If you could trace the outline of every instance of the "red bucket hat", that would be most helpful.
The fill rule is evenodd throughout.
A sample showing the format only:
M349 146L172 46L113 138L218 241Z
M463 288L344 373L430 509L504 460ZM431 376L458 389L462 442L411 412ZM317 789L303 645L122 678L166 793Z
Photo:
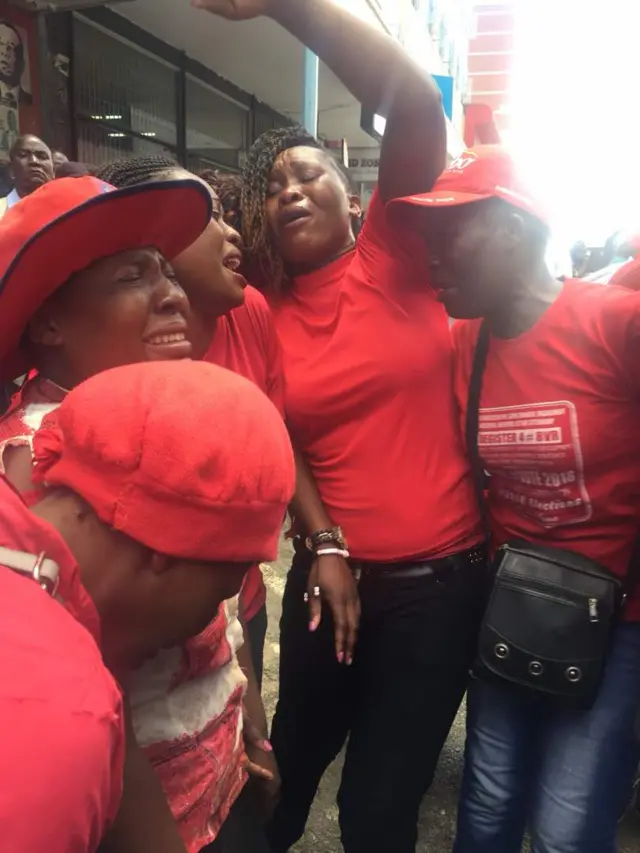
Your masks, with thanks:
M29 368L19 352L19 341L33 313L73 275L97 260L126 250L154 246L170 261L194 242L204 230L211 217L211 198L205 187L193 180L166 181L143 184L120 190L93 177L65 178L49 182L11 208L0 221L0 378L12 379Z
M438 179L431 192L397 199L390 202L391 209L408 208L435 209L473 203L491 198L499 198L521 209L545 223L548 217L542 206L534 197L521 179L511 156L501 148L490 146L478 149L466 151L449 165Z
M55 412L48 416L33 441L35 481L50 486L66 486L83 498L103 522L159 553L189 560L251 562L274 558L287 505L293 496L295 479L293 453L285 424L273 404L253 383L225 369L200 361L138 363L100 373L73 389Z

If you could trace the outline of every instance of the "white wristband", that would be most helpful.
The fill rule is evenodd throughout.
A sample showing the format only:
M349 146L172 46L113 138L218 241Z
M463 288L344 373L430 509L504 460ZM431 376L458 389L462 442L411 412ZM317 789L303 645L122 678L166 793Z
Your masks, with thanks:
M315 552L315 556L320 556L331 555L340 556L347 560L350 556L350 552L348 550L335 547L331 547L329 548L322 548L316 551Z

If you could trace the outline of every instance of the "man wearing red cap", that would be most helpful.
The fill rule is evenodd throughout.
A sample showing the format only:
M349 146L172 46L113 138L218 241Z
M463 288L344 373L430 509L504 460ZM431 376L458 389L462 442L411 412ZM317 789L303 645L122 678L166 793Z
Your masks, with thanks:
M454 324L455 382L463 429L468 426L468 451L475 464L479 497L485 505L493 549L516 542L554 550L552 559L575 560L612 578L625 579L632 563L640 515L640 458L637 452L637 424L640 411L640 295L576 280L557 282L544 264L548 230L542 210L503 151L468 152L445 171L431 192L393 203L423 232L429 248L433 285L451 316L464 321ZM640 599L631 583L627 603L614 627L594 705L586 710L575 710L545 694L582 680L582 668L565 664L573 636L552 606L574 604L578 628L591 624L591 644L607 630L608 604L604 598L560 598L560 589L536 586L547 620L538 632L550 646L544 664L504 633L494 646L481 635L483 669L498 669L503 678L473 680L468 696L469 729L455 853L519 853L527 828L533 853L608 853L614 851L618 813L630 789L640 750L634 735L634 719L640 700ZM525 598L512 595L508 618L521 631L534 622ZM521 576L539 582L538 562L532 556L518 564ZM490 475L486 498L480 494L485 471Z
M30 513L14 491L1 482L0 544L1 634L0 670L4 687L0 708L0 735L7 778L11 780L0 799L0 835L7 850L34 853L47 849L68 853L94 852L117 810L122 785L123 725L119 691L108 670L125 686L128 674L161 648L179 644L203 629L212 619L221 601L237 594L247 569L255 561L275 557L281 520L294 489L293 457L285 426L273 405L250 382L222 369L203 363L137 364L101 373L74 389L34 437L35 480L47 490ZM240 528L242 536L228 535Z

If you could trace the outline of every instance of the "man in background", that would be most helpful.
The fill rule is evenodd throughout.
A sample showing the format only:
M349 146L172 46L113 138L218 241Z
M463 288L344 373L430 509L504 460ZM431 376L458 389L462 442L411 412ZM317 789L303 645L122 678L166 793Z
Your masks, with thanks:
M65 153L60 150L56 149L52 149L52 158L55 172L57 177L57 172L60 166L70 161L69 160Z
M9 152L10 170L13 183L13 189L6 198L0 210L0 216L23 198L29 195L39 187L48 182L54 178L54 168L51 150L41 139L34 135L27 134L18 138Z

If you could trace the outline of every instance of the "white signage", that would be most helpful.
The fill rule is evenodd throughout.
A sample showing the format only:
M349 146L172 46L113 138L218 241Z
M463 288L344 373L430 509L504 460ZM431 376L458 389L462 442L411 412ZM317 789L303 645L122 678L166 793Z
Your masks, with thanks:
M371 148L350 148L349 153L349 167L353 180L357 182L376 182L378 177L380 150L379 146Z

